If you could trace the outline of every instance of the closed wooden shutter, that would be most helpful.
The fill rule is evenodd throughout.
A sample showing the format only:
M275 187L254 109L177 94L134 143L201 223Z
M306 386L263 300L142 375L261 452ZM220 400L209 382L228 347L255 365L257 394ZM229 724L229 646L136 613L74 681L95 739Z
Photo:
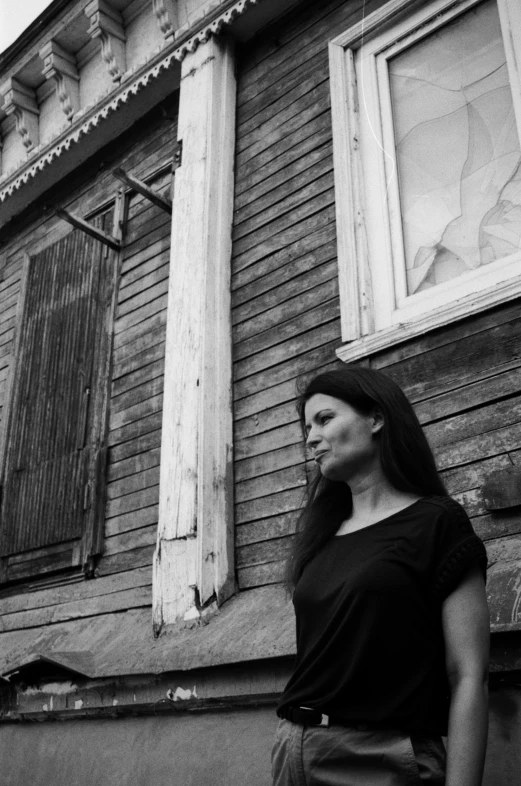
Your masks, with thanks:
M104 422L100 414L107 397L108 378L103 379L108 348L107 307L111 294L115 256L98 242L79 231L75 231L29 260L24 309L21 325L3 485L0 539L0 556L4 557L61 543L85 539L85 525L96 504L93 498L99 492L100 466L104 453Z

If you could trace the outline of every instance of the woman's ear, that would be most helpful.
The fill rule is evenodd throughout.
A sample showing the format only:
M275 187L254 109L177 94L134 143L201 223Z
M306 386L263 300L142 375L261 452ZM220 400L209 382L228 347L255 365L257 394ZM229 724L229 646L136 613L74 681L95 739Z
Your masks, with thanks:
M380 432L384 425L384 417L382 411L376 407L372 413L372 433L376 434Z

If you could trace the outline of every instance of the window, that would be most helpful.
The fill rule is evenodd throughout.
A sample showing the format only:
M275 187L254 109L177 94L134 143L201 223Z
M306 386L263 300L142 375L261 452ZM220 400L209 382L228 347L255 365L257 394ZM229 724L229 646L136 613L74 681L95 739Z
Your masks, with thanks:
M10 581L84 565L100 550L103 530L103 496L106 419L116 255L96 240L76 230L26 261L23 310L18 329L18 344L4 453L0 531L0 579Z
M394 0L331 43L330 56L343 339L345 343L338 354L344 361L352 360L521 294L521 92L518 63L521 59L521 9L515 0L436 2L418 9L418 3Z

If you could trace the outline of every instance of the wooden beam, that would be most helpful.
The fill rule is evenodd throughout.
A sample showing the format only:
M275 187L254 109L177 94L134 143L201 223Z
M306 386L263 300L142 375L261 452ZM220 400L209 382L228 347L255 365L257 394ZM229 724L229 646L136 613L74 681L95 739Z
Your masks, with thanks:
M152 189L143 182L125 172L121 167L119 167L113 170L113 175L118 179L124 183L130 188L139 193L154 204L170 214L172 213L172 204L171 200L160 196Z
M121 249L121 244L119 240L95 227L86 221L72 214L64 209L59 208L55 210L55 214L75 227L85 232L85 233L98 240L102 243L117 251Z

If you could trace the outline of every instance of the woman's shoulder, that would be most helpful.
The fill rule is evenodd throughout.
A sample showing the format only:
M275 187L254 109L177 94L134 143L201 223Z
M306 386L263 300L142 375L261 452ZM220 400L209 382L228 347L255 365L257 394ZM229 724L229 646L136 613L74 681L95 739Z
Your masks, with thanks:
M455 522L468 522L469 518L463 506L458 502L449 496L432 495L423 497L419 501L424 505L426 510L430 510L434 516L441 516L449 519Z

